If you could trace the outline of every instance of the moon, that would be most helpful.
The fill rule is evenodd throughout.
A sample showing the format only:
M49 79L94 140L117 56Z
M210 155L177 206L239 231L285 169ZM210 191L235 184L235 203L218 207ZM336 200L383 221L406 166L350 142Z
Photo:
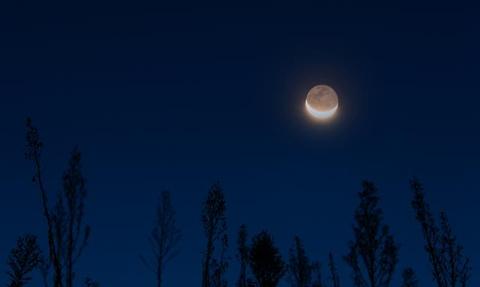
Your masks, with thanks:
M335 115L338 109L338 97L334 89L326 85L316 85L308 91L307 97L305 103L306 109L310 115L316 119L323 120L329 119Z

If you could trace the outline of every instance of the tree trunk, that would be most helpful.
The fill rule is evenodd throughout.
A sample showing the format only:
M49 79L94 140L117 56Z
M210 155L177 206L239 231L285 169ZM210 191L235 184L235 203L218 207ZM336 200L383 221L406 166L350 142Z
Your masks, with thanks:
M204 263L203 270L202 287L210 287L210 270L209 270L212 253L213 247L213 239L211 235L208 238L206 254Z
M157 287L162 287L163 273L163 258L161 258L158 260L157 273Z
M57 253L53 236L53 225L49 210L48 203L48 199L46 191L43 184L43 178L42 180L40 161L38 157L34 158L36 173L36 178L41 195L42 200L43 212L47 222L47 233L49 249L49 256L52 263L54 267L54 287L62 287L63 284L62 279L62 270L60 260L57 255Z
M74 241L74 222L75 218L74 215L75 209L74 202L70 202L68 203L69 213L69 224L68 229L67 246L67 250L66 283L66 287L72 287L73 285L73 263Z

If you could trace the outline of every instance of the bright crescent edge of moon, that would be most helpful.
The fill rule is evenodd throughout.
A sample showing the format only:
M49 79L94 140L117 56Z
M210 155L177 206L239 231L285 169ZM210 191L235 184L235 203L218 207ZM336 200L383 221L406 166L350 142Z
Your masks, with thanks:
M309 113L314 117L318 119L327 119L333 116L336 112L338 108L338 102L337 105L335 107L327 111L319 111L313 108L308 102L308 100L306 100L305 103L306 108Z

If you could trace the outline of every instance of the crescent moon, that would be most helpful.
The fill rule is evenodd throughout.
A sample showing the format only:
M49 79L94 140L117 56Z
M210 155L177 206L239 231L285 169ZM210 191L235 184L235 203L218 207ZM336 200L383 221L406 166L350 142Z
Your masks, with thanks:
M316 118L321 119L327 119L333 116L336 112L338 108L338 104L337 102L336 106L331 109L327 111L319 111L313 108L308 102L308 100L306 100L305 103L306 108L309 113Z
M313 117L320 120L325 120L332 117L336 113L338 109L338 97L334 89L326 85L317 85L310 89L307 95L307 98L305 102L306 109L309 114Z

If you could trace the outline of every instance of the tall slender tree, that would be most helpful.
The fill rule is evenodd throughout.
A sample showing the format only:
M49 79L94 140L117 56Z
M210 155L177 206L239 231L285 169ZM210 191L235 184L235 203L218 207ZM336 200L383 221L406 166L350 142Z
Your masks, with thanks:
M364 189L359 193L360 203L355 212L355 224L353 229L355 238L349 245L349 252L345 259L350 268L351 266L355 287L387 287L389 286L398 261L398 248L391 234L387 225L383 223L383 211L378 207L379 199L377 189L373 183L369 181L364 181L362 185Z
M81 155L79 151L76 147L71 154L68 166L63 176L63 194L59 196L60 199L59 204L65 203L65 244L64 256L66 279L66 287L72 287L75 275L74 270L74 266L87 244L90 234L90 226L84 224L86 191L85 184L85 179L82 173Z
M289 251L289 262L287 266L288 278L290 282L292 287L310 287L312 283L314 274L317 267L319 268L319 262L313 262L307 257L305 249L303 243L299 237L295 236L293 245Z
M228 238L227 234L224 234L221 240L220 245L220 250L218 258L212 258L212 264L210 269L212 273L210 282L212 287L227 287L228 283L225 277L226 272L228 267L228 263L226 253L228 246Z
M27 234L27 235L20 237L17 241L15 248L12 249L8 257L8 262L9 270L7 273L10 280L9 287L22 287L26 285L31 279L30 273L36 268L40 262L41 258L41 252L39 247L37 243L37 238L33 235Z
M340 278L335 262L334 257L332 253L329 253L328 264L330 275L330 280L332 284L332 287L340 287Z
M286 266L278 249L274 244L272 236L267 231L262 231L253 238L249 258L250 266L259 287L276 287L286 271Z
M26 139L27 142L25 155L26 159L31 160L34 166L34 172L33 181L36 183L40 193L42 204L43 213L47 226L47 234L49 254L49 262L53 265L54 273L54 287L63 287L63 282L62 263L55 241L55 234L54 236L55 223L49 207L49 200L46 188L43 179L43 173L41 161L41 156L43 148L43 143L40 138L39 133L37 128L33 126L32 121L29 117L26 122L26 126L27 130Z
M67 167L63 175L63 190L57 194L55 203L53 207L49 207L49 199L43 178L41 162L41 154L43 146L37 128L34 127L31 120L27 118L27 135L26 158L32 161L34 165L34 175L33 179L36 183L41 195L43 212L47 225L47 235L49 251L48 261L42 267L44 278L48 278L49 268L53 266L53 287L72 287L75 277L74 266L87 244L90 234L90 227L84 223L86 191L85 184L85 179L81 170L81 154L76 147L72 152Z
M224 277L228 264L225 254L226 249L228 245L226 214L226 204L223 192L221 186L217 183L211 187L203 206L201 219L206 239L206 248L202 265L202 287L217 287L226 286L226 281Z
M239 287L248 287L247 274L248 261L249 251L248 242L247 244L248 236L247 229L246 225L242 224L239 230L237 240L237 257L239 261L240 268L239 277L236 286Z
M425 198L424 188L419 180L415 178L409 183L414 194L412 205L416 215L416 219L420 224L425 242L425 250L428 256L432 270L433 277L438 287L467 287L471 272L471 267L469 258L465 256L463 246L459 244L448 221L446 213L442 211L440 214L440 226L437 225L435 218L430 210L430 207Z
M163 287L163 281L165 265L177 255L179 250L178 248L182 235L181 230L178 228L176 220L176 213L171 201L171 194L167 191L161 192L159 203L156 210L156 221L149 237L149 240L151 248L152 256L148 257L140 257L144 263L156 276L157 287Z

